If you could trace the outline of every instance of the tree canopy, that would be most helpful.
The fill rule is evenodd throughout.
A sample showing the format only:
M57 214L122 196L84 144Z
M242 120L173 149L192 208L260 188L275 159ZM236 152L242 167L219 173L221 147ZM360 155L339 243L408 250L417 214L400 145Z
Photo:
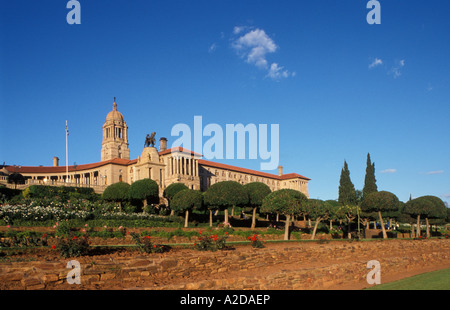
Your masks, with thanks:
M185 227L188 227L188 220L189 212L193 209L201 209L203 204L203 195L200 191L191 189L185 189L178 192L173 198L171 203L171 207L176 211L185 212Z
M390 212L399 210L401 204L399 200L396 195L390 192L384 191L374 192L368 194L363 200L361 204L361 210L367 213L376 212L378 213L383 233L383 238L387 238L386 230L385 229L382 216L382 212Z
M163 193L163 197L167 198L170 205L170 202L175 195L180 191L189 188L183 183L179 182L177 183L173 183L167 186Z
M253 212L251 228L255 228L256 224L256 210L262 205L263 201L264 198L272 192L270 188L267 184L260 182L250 182L252 183L248 183L243 186L247 193L249 198L249 205L253 208Z
M263 200L261 207L261 211L267 213L278 213L282 214L286 216L285 233L284 239L287 240L289 239L289 223L291 215L297 214L303 211L306 206L307 198L304 194L296 190L290 189L281 189L273 192L266 196Z
M153 180L147 178L133 182L129 188L129 195L131 199L142 200L145 208L147 204L148 199L153 202L158 202L159 194L159 188L157 183Z
M122 202L127 201L129 198L129 190L130 186L128 183L122 182L118 182L110 185L106 188L102 195L102 197L106 200L114 201L118 203L119 203L120 208L122 206Z
M307 212L311 218L315 220L315 223L313 231L311 238L313 240L315 237L317 229L318 226L321 221L326 220L332 215L333 210L335 207L326 201L325 201L318 199L309 199L307 202Z
M245 206L249 200L248 195L242 184L234 181L224 181L213 184L204 194L204 201L206 205L210 208L214 207L225 211L225 223L228 224L228 208L235 206Z

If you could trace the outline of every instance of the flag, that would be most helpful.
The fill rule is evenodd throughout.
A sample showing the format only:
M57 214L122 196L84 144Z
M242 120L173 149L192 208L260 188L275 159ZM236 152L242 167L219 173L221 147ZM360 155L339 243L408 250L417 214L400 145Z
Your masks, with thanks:
M66 129L65 127L66 131L66 134L69 135L69 133L67 121L66 122Z

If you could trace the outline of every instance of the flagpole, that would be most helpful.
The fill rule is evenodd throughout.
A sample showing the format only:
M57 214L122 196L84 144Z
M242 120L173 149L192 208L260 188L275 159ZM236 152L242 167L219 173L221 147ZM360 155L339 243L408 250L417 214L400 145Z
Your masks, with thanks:
M68 177L68 128L67 119L66 122L66 182L67 184L69 180Z

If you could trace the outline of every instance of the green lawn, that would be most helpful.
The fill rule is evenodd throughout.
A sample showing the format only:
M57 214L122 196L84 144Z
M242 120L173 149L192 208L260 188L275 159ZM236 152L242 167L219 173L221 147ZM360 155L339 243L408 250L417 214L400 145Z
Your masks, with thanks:
M374 287L366 288L369 290L450 290L450 268L445 269L427 273L421 274L393 282L372 286Z

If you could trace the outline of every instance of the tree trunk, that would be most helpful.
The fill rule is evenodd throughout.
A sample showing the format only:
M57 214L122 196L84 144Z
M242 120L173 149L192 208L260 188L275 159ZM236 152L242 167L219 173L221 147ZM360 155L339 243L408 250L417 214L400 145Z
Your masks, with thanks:
M311 218L308 218L308 227L311 228L312 226L311 222Z
M409 237L414 238L414 224L411 224L411 236Z
M210 214L209 218L210 222L209 220L210 224L210 227L214 226L213 225L213 213L212 209L209 210Z
M225 216L224 223L225 224L227 224L227 226L229 222L228 221L228 208L225 208L224 213L224 218Z
M382 218L381 211L378 211L378 213L379 217L382 230L383 235L383 239L387 239L387 235L386 230L384 226L383 220Z
M290 220L290 216L288 213L286 216L285 225L285 229L284 240L289 240L289 236Z
M351 224L350 219L346 219L348 220L348 226L347 227L348 231L347 229L348 239L352 239L350 231L350 227L351 229L350 224Z
M147 205L147 199L143 199L143 207L144 209Z
M426 217L426 238L430 238L430 233L429 224L428 217Z
M185 223L184 227L187 228L188 226L188 220L189 214L189 210L186 210L185 213Z
M419 238L421 234L420 227L420 213L417 217L416 232L416 237Z
M231 216L234 217L234 213L235 207L233 204L231 212Z
M277 213L276 216L276 220L278 223L279 219L279 213Z
M251 227L253 230L256 226L256 207L253 208L252 221Z
M330 226L329 230L331 231L333 228L332 224L332 220L330 218L329 224L330 222Z
M317 218L315 222L315 223L313 231L311 238L311 240L314 240L315 238L317 228L319 223L320 223L321 219L322 218Z

